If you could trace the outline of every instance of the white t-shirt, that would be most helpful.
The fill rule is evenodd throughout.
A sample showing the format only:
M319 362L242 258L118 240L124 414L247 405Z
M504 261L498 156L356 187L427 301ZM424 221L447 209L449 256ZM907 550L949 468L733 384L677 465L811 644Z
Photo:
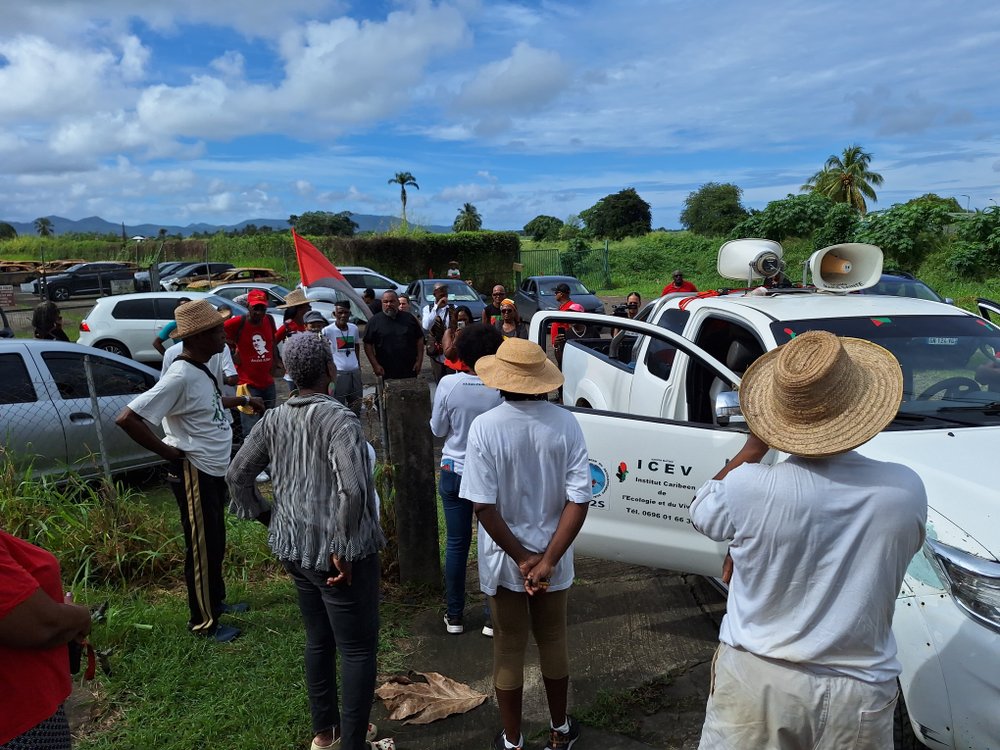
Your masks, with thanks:
M358 359L356 347L360 342L359 329L354 323L347 322L347 330L342 330L334 323L323 328L321 334L330 342L334 363L338 373L356 371L360 366Z
M127 407L151 424L162 423L165 434L164 442L185 452L193 465L201 471L213 476L224 476L230 463L232 436L227 410L223 408L219 391L206 374L187 361L174 362L153 388L135 398Z
M820 674L839 674L874 683L895 679L901 671L891 627L895 604L907 566L924 541L927 506L925 490L917 474L903 465L872 460L853 451L823 459L790 458L773 466L744 463L720 481L711 480L699 490L689 510L694 527L716 541L730 540L734 571L719 640L761 656L788 661Z
M422 317L422 326L425 331L430 333L436 318L441 319L446 328L449 321L449 314L454 311L451 304L438 309L433 303L424 307ZM436 361L443 362L445 358L443 353L433 357Z
M476 418L470 428L460 496L475 503L493 504L514 535L527 550L542 553L553 537L566 502L590 503L592 496L588 454L582 431L571 413L546 401L508 401ZM499 586L514 591L523 591L523 577L514 562L479 525L478 534L478 563L481 590L493 596ZM572 544L551 573L549 591L568 589L574 576Z
M470 373L460 372L443 378L436 387L430 425L432 433L438 437L446 437L442 452L442 467L459 474L463 473L469 430L474 419L480 415L500 405L503 401L498 390L486 387L478 376Z

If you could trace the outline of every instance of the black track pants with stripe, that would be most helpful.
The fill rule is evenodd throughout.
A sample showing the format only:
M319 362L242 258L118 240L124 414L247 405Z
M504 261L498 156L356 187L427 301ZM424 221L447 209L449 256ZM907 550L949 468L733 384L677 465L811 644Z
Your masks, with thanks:
M227 493L225 478L213 476L199 471L186 459L173 465L172 472L179 481L172 482L172 487L179 509L185 544L185 572L190 612L189 628L197 634L210 634L216 629L225 594L222 567L225 550L225 508Z

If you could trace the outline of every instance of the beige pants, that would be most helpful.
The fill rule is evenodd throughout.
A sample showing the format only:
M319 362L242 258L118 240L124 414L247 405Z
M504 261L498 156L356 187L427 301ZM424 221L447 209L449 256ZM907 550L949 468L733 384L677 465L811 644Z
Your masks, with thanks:
M721 643L713 660L712 685L699 750L885 750L893 747L893 723L897 692L896 682L868 683L848 677L819 675L787 662L765 659Z

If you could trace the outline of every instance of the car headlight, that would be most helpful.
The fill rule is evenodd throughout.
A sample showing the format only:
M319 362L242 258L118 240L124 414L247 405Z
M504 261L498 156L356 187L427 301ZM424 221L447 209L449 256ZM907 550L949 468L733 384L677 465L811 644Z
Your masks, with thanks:
M942 581L948 585L951 594L958 606L973 619L995 630L1000 631L1000 563L977 556L935 540L927 539L924 546L924 553Z

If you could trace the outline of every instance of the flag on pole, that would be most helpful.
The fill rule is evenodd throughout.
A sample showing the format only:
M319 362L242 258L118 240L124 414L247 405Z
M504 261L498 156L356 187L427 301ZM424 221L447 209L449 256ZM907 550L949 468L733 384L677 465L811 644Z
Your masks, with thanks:
M292 235L303 288L315 288L319 287L332 289L337 292L337 299L348 299L352 304L352 314L367 321L372 315L371 310L336 267L311 242L300 236L292 228Z

